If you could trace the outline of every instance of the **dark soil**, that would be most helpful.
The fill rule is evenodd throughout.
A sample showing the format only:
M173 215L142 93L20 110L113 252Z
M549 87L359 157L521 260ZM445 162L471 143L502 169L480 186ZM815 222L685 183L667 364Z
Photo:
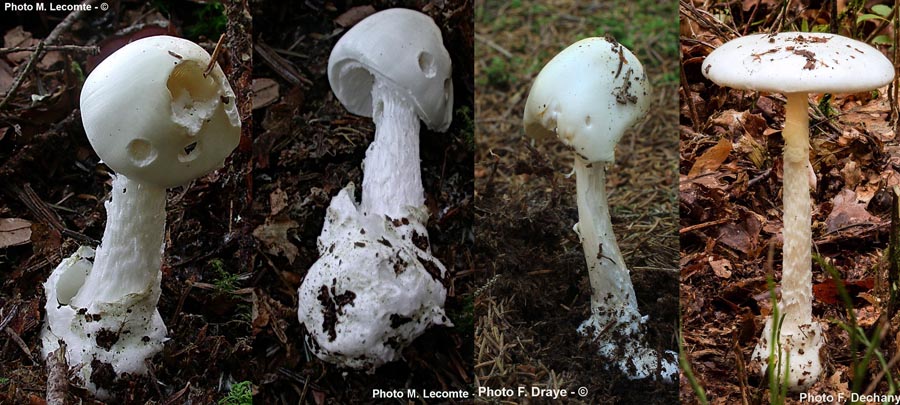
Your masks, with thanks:
M423 127L421 153L426 203L431 214L428 227L433 253L449 269L448 315L456 326L431 329L404 352L405 362L390 363L372 374L336 369L308 353L296 313L296 291L305 273L318 257L316 242L330 198L349 182L362 183L360 164L375 132L371 119L349 115L331 93L325 70L330 49L345 30L334 21L353 6L422 8L415 2L301 2L255 1L251 3L252 26L234 20L221 62L238 94L251 94L249 79L272 79L279 87L277 97L245 118L244 138L224 169L168 194L167 239L159 310L168 327L170 338L163 352L151 361L152 375L123 379L118 385L119 398L128 403L212 403L226 395L232 382L251 381L256 403L370 403L373 389L465 389L472 384L472 303L473 138L472 5L458 0L425 6L440 28L454 64L455 107L453 123L447 133L432 133ZM32 222L33 235L26 244L0 249L0 323L10 330L0 335L0 403L25 403L45 397L46 372L39 356L44 294L41 285L53 268L81 244L96 245L102 236L110 177L85 138L76 104L81 83L76 66L88 74L87 56L75 52L51 67L38 66L0 115L0 218L20 218ZM100 45L104 54L128 41L124 31L160 32L192 38L211 50L227 22L217 5L186 2L121 2L111 2L110 12L88 14L63 34L59 44ZM23 12L5 15L0 27L5 33L19 25L40 40L67 14ZM90 395L74 385L66 387L69 401L91 401ZM251 65L241 58L240 46L255 46ZM32 105L30 95L41 92L52 96ZM280 229L282 236L270 239L259 235ZM0 66L23 67L7 58Z

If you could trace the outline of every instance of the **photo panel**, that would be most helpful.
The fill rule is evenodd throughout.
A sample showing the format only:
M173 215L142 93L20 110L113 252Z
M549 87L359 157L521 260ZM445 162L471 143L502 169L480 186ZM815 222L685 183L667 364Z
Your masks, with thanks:
M474 146L473 6L470 2L358 1L90 1L63 5L47 2L7 3L0 13L4 41L0 54L0 308L0 403L93 403L278 403L340 404L394 401L465 401L473 396L474 203Z
M896 172L897 88L897 15L891 3L837 2L730 2L681 2L681 76L679 203L681 214L681 313L684 354L680 396L682 403L895 403L896 339L894 320L897 269L895 219L900 178Z
M569 403L672 403L677 401L678 249L676 183L678 55L675 2L599 2L478 1L475 14L476 153L475 166L476 214L476 259L483 282L475 292L475 373L479 398L519 402L531 399L550 402L564 395Z

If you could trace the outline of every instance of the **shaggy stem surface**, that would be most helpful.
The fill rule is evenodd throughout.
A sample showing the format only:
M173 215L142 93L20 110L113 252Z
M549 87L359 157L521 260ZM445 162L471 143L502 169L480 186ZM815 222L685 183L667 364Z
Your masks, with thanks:
M373 110L373 117L376 127L375 138L367 150L363 164L362 213L382 218L386 215L394 219L408 216L408 207L420 207L424 205L424 193L420 168L419 141L420 122L413 106L394 89L377 78L372 90Z
M821 361L818 353L824 344L821 325L812 319L812 296L811 249L812 245L811 224L810 179L808 109L807 93L789 93L787 97L784 137L783 192L784 207L783 220L783 254L780 311L784 318L779 335L780 351L774 349L770 341L776 320L769 317L754 353L753 359L761 364L761 373L766 374L768 356L774 352L776 359L776 370L781 370L778 375L784 375L784 370L790 369L786 383L792 391L803 391L814 383L821 373Z
M130 294L145 294L155 290L154 305L159 295L159 284L163 250L164 246L166 192L164 188L135 182L123 175L117 175L113 181L110 201L106 204L107 212L107 222L101 244L97 249L92 270L78 294L73 298L72 305L81 308L86 308L97 302L115 303Z

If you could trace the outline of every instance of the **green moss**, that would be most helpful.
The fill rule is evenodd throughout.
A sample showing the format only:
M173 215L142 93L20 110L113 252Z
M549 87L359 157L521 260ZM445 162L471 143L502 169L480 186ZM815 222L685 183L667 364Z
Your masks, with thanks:
M196 23L186 27L186 31L189 37L196 38L202 36L215 40L225 32L227 19L225 15L224 7L221 3L215 2L206 4L194 13Z
M212 268L215 274L215 278L213 284L218 291L229 293L237 289L238 275L228 272L223 261L220 259L216 258L210 260L208 263Z
M252 405L253 401L252 396L252 385L250 381L244 381L232 385L228 394L217 403L220 405Z

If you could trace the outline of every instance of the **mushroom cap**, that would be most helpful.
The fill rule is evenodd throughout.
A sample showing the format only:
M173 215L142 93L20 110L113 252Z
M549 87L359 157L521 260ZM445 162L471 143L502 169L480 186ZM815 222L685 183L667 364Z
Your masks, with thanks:
M100 158L115 171L139 182L164 187L172 187L184 184L224 165L224 160L238 144L240 137L240 120L233 92L221 68L216 64L205 79L203 75L211 57L202 47L188 40L167 36L154 36L132 42L109 56L92 71L84 83L80 100L82 120L89 141Z
M720 85L745 90L785 93L849 93L873 90L889 83L894 77L894 66L880 51L862 42L838 35L826 33L787 32L775 34L757 34L737 38L722 45L708 55L702 65L702 72L710 80Z
M524 125L526 134L536 138L543 138L554 134L581 157L590 162L613 162L615 146L628 128L645 115L649 108L649 93L650 87L641 63L628 49L612 40L594 37L581 40L569 46L548 62L534 80L525 106Z
M328 66L328 77L333 92L348 111L357 115L371 117L373 112L371 91L376 78L391 83L406 100L414 105L419 118L432 130L443 132L449 127L452 117L453 93L451 59L443 44L441 32L429 16L413 10L397 8L378 12L364 19L347 32L337 43L330 54Z

